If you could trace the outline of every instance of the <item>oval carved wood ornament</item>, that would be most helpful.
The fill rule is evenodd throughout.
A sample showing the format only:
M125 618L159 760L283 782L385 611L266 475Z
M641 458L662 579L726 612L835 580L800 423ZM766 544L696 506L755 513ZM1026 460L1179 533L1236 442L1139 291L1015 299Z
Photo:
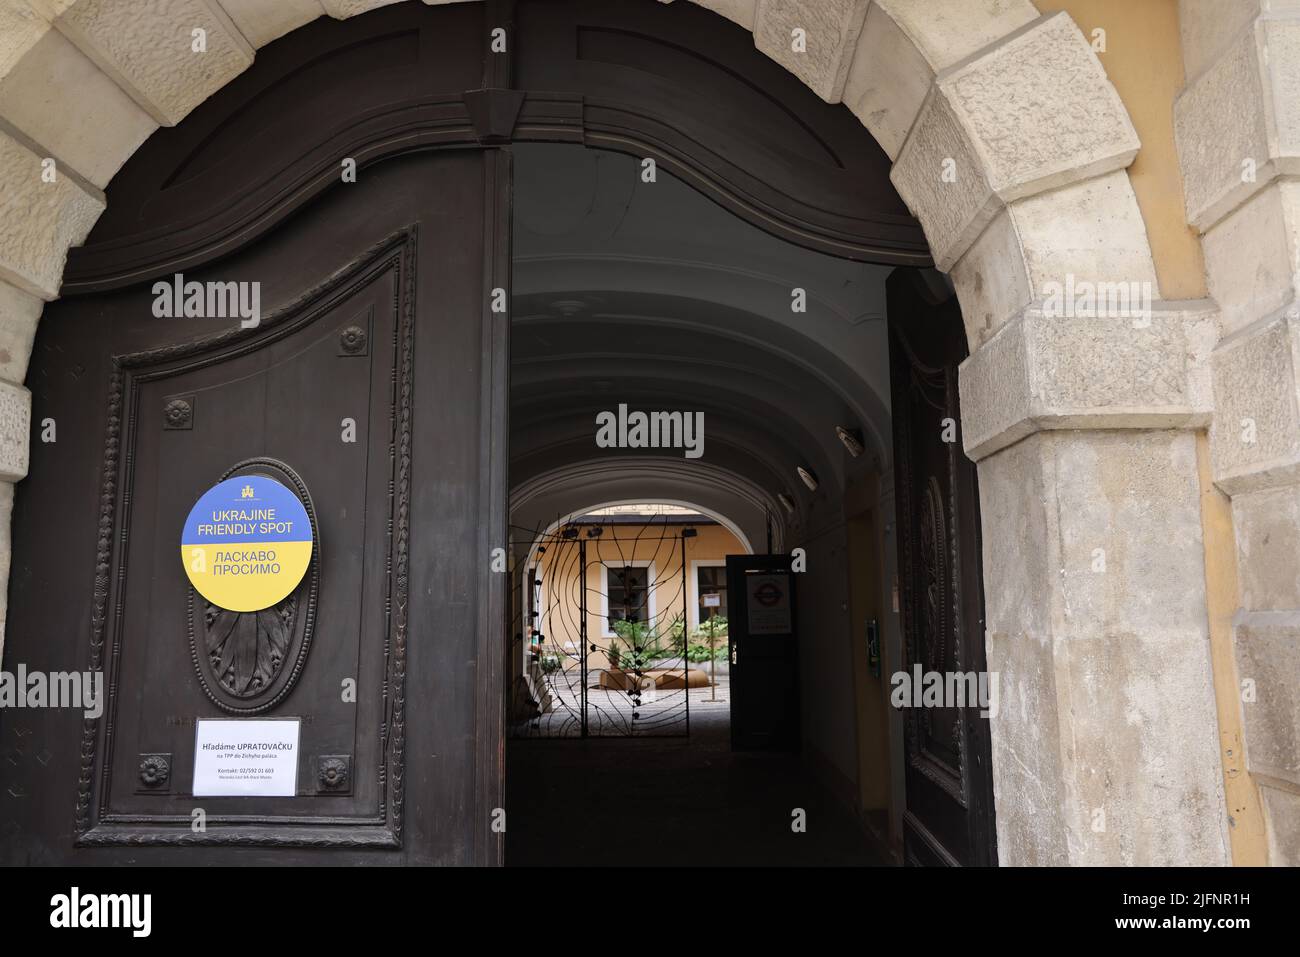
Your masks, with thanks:
M224 474L218 489L231 482L245 492L280 486L291 495L291 506L304 512L309 529L292 532L294 546L306 545L309 554L301 556L306 569L288 587L265 593L273 598L264 608L260 600L229 608L217 605L212 588L199 589L199 581L190 592L188 621L191 656L202 688L210 700L229 713L253 715L269 710L287 696L302 673L312 640L319 584L319 544L316 512L304 482L288 465L269 458L244 461ZM209 561L229 558L229 554L210 546ZM240 515L218 515L236 524L244 520ZM195 521L187 522L187 535Z

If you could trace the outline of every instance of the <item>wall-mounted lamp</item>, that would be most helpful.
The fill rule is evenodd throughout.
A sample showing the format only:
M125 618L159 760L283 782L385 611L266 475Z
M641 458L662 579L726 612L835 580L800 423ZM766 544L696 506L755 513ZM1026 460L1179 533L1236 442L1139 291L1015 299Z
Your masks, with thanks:
M836 435L852 457L857 458L866 450L861 434L858 430L853 430L837 425L835 429Z
M819 485L818 479L815 473L811 470L802 466L797 466L796 471L801 480L810 491L816 491Z

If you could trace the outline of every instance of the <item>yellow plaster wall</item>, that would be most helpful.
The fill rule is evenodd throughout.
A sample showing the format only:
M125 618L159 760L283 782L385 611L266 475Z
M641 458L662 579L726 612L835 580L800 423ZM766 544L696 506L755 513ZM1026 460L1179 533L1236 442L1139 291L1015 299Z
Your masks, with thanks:
M1097 27L1105 30L1106 49L1097 55L1128 110L1142 146L1128 173L1147 227L1162 299L1195 299L1207 296L1200 240L1186 222L1180 166L1173 136L1173 101L1185 81L1176 0L1034 0L1041 13L1067 12L1089 39Z

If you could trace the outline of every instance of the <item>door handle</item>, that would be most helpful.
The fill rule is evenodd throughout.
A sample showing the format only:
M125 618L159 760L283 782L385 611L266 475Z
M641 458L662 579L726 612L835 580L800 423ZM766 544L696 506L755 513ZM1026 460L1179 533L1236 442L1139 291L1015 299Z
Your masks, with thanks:
M738 645L732 644L731 651L730 662L733 666L737 664L738 656Z

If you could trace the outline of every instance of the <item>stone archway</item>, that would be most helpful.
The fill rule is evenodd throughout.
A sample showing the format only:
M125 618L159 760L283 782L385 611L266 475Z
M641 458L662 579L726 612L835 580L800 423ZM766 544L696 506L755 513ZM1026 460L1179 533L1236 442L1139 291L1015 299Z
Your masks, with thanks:
M1211 416L1205 361L1216 331L1205 304L1158 303L1140 328L1126 318L1056 322L1042 310L1049 283L1156 283L1144 224L1126 170L1140 147L1133 125L1086 40L1066 14L1044 15L1024 0L699 0L754 33L755 44L829 102L842 102L859 117L894 161L892 180L925 229L938 267L950 272L961 300L971 351L961 382L965 441L981 472L989 665L1004 674L1010 700L993 732L999 844L1004 863L1224 863L1228 852L1206 636L1205 585L1195 433ZM252 62L257 48L324 13L343 20L391 0L291 0L271 6L242 0L172 0L143 7L128 0L18 0L0 10L0 315L0 499L7 509L27 467L31 398L21 384L43 302L57 297L67 248L83 241L106 203L102 191L122 162L160 125L173 125Z

